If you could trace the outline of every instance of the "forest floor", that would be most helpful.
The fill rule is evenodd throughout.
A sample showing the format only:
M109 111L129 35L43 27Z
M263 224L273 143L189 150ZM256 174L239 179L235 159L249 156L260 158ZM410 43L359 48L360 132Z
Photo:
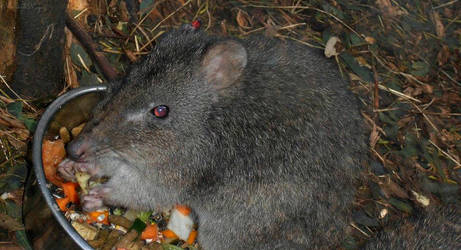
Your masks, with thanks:
M345 248L355 248L391 222L409 216L426 207L453 202L460 202L461 162L461 1L385 0L368 1L358 0L341 1L327 0L273 0L257 1L179 0L175 1L149 0L136 1L82 0L69 0L68 12L91 36L113 67L123 74L129 64L140 59L154 47L156 39L171 28L200 19L202 28L212 33L240 37L259 34L295 42L322 50L336 62L339 70L361 102L363 118L369 130L369 154L376 162L364 166L355 204L350 236ZM26 100L0 92L0 248L29 248L22 224L21 213L23 186L29 165L26 157L36 123L46 106L38 100ZM67 29L66 33L65 74L67 86L61 93L73 88L102 83L106 81L75 37ZM0 72L0 84L4 90L15 83L7 77L15 69L9 68L9 72ZM14 40L9 48L14 49ZM4 56L0 47L0 57Z

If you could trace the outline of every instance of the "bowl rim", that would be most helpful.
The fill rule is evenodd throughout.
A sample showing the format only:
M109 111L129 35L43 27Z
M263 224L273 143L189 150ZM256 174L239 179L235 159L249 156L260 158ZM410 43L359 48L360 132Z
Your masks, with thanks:
M32 156L33 168L35 173L39 188L47 204L58 223L64 230L74 241L80 248L89 250L93 249L78 233L72 226L61 212L57 205L48 188L43 168L42 159L42 143L45 133L46 133L50 123L55 115L65 104L74 99L87 94L107 91L107 86L91 86L87 87L82 87L71 90L59 97L48 106L39 121L34 134L32 149Z

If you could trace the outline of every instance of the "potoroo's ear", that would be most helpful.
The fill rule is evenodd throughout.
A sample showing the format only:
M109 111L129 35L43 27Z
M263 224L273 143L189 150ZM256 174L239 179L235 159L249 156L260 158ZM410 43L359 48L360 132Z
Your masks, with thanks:
M208 49L202 61L202 72L204 73L207 83L217 90L224 89L234 84L241 75L247 63L247 53L244 47L239 42L232 40L228 40L219 42Z

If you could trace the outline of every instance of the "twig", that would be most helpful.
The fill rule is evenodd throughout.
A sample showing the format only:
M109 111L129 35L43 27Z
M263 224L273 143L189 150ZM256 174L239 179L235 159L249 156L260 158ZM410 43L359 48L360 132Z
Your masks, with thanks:
M312 10L328 15L343 25L348 29L358 36L358 37L362 37L362 36L343 21L339 18L332 14L323 10L314 7L306 6L268 6L262 5L248 4L248 6L256 8L263 8L282 9L308 9Z
M38 111L33 107L24 99L19 96L9 85L6 81L4 76L2 75L0 75L0 78L2 81L13 94L28 107L34 112L36 113ZM8 95L7 97L9 98Z
M443 154L449 159L453 161L456 165L457 167L461 166L460 162L459 162L453 157L449 154L436 145L432 140L429 140L430 143L435 147Z
M406 99L414 101L418 103L421 103L421 101L415 98L408 95L402 93L393 89L387 87L380 84L378 84L379 89L381 89L389 92L393 94L403 98Z
M152 32L156 30L162 23L174 15L182 9L192 1L193 0L189 0L180 7L173 12L171 13L157 24L151 31Z
M293 40L300 43L310 47L319 49L323 49L322 47L314 45L304 41L288 36L277 34L276 37L279 37Z
M154 5L149 12L145 14L143 18L139 21L130 33L128 37L125 42L125 46L128 43L129 39L134 33L141 25L154 10L158 4L160 4L165 1L164 0L162 1L156 1Z
M439 130L435 125L430 119L424 112L424 111L419 108L416 104L412 103L417 110L418 108L418 110L428 122L431 126L437 133L438 135L440 132Z
M453 4L459 1L460 0L452 0L452 1L445 3L442 4L438 6L434 7L433 6L433 10L440 8L445 7L449 5Z
M102 73L107 80L111 81L117 78L119 73L117 71L108 61L105 56L101 52L97 52L97 45L78 23L73 20L67 13L66 16L66 24L69 29L77 38L86 50L90 56L100 68Z

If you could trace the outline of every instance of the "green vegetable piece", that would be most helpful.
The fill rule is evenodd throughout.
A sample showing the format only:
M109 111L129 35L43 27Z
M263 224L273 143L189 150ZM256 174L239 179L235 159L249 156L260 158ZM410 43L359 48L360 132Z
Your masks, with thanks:
M143 221L138 218L136 218L131 227L130 230L134 229L135 230L140 234L143 232L147 225Z
M145 223L147 223L152 213L151 211L146 211L148 212L140 212L137 216L137 218L144 222Z
M166 250L183 250L183 249L177 246L169 244L162 244L163 249Z

